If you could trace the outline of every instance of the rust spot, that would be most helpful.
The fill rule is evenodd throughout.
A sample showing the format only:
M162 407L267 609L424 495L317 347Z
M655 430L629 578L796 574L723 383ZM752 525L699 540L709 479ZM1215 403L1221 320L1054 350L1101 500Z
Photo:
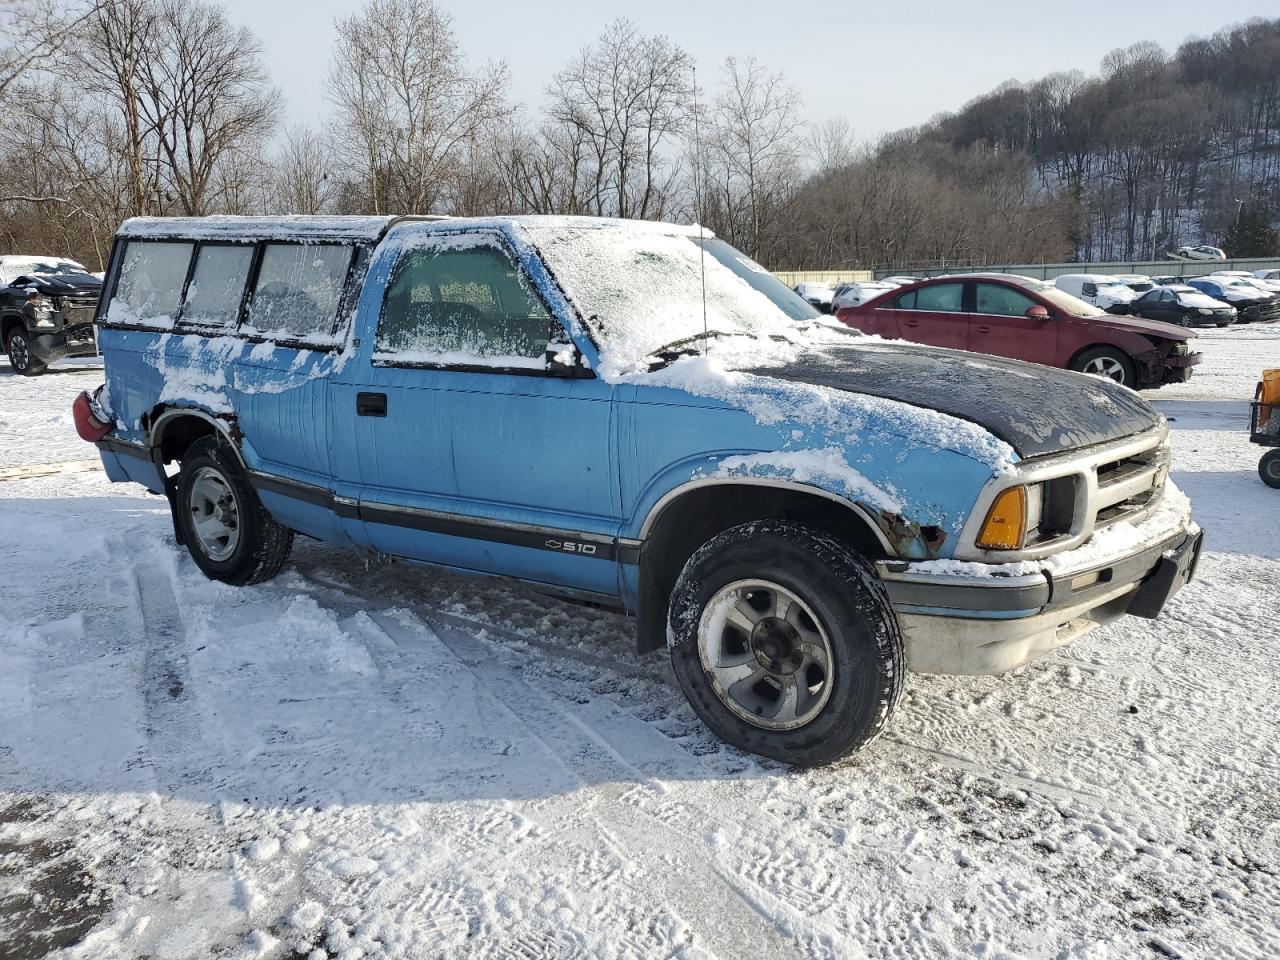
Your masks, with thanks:
M899 556L912 559L931 559L937 556L945 541L946 534L941 527L934 525L923 525L906 521L901 515L894 513L881 513L878 518L878 523L886 538Z

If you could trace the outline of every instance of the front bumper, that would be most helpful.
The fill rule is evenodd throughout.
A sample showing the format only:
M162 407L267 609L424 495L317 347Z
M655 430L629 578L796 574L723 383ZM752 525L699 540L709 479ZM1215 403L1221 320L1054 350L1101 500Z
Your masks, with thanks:
M31 349L41 360L48 361L71 356L91 356L97 354L97 349L92 324L81 324L74 326L67 326L48 332L41 332L38 328L32 331Z
M988 674L1009 671L1128 613L1147 618L1155 618L1171 596L1194 577L1203 539L1200 530L1182 530L1150 546L1109 562L1057 574L1044 570L1010 577L921 571L930 565L881 560L878 568L894 604L905 640L908 668L915 672L949 674Z

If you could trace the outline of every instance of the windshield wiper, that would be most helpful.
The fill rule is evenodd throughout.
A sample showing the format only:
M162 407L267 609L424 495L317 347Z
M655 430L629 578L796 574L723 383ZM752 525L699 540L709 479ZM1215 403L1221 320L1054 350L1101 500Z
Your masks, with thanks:
M713 330L708 330L678 339L649 352L649 356L658 358L664 362L671 362L682 356L697 352L692 348L701 341L719 337L736 336L750 336L750 334Z

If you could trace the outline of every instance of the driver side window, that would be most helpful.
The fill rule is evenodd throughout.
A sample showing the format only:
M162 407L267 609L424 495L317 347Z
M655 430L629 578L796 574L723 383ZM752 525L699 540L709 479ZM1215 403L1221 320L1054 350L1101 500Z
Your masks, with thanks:
M388 287L377 334L376 353L379 360L461 366L544 367L552 317L516 264L495 238L452 238L439 244L407 250L398 262Z
M976 313L1003 316L1024 316L1029 309L1036 305L1030 298L1008 287L996 284L980 283L976 287Z

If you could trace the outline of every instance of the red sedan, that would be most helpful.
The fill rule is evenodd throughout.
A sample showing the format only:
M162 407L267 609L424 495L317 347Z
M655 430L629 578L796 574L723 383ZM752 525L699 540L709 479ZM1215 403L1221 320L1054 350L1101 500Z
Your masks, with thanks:
M1061 291L1049 282L1007 274L974 274L933 278L895 289L865 303L837 311L840 321L865 333L931 345L996 355L1103 376L1137 390L1188 380L1202 356L1189 350L1190 331L1170 324L1110 314Z

